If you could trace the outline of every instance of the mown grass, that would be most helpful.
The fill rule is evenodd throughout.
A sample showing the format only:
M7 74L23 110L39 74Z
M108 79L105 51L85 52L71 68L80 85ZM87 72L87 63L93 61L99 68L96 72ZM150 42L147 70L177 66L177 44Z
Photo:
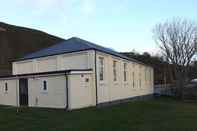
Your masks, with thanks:
M25 108L21 109L19 113L16 112L16 108L10 107L0 107L0 131L64 131L177 131L197 131L197 103L188 103L177 101L173 99L169 98L159 98L161 99L142 101L135 101L128 103L102 108L91 108L67 112L63 110L42 109L32 108Z

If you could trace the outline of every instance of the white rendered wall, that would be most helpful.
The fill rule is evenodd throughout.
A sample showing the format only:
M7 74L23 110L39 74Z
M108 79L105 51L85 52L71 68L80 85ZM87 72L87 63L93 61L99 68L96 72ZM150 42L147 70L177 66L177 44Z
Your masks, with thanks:
M24 63L22 62L13 62L13 74L21 74L33 71L32 73L39 72L43 72L56 70L75 69L89 69L87 68L93 69L93 73L91 77L92 81L91 88L92 99L91 97L91 105L96 105L96 89L95 84L96 82L95 73L97 69L97 88L98 103L108 102L116 100L124 99L144 95L148 95L153 93L153 68L145 65L133 62L128 61L114 56L97 51L96 60L97 68L95 71L95 51L85 51L83 52L66 54L48 57L30 60L25 63L25 70L23 72L22 68ZM99 81L99 76L98 61L99 57L104 57L104 81ZM79 104L84 104L76 100L82 94L78 94L77 90L75 95L73 92L70 94L72 98L76 95L76 99L71 100L71 108L78 108L83 106ZM76 88L80 86L80 81L79 76L74 76L69 78L72 80L70 87L73 87L72 90ZM115 83L113 80L113 60L117 61L117 80ZM127 63L127 81L124 81L124 75L123 71L124 63ZM31 105L35 105L35 98L32 98ZM61 106L53 105L49 107L63 107ZM27 63L31 65L26 67ZM55 82L54 86L59 84ZM43 105L48 102L43 102L42 106ZM140 84L140 77L141 79L141 87ZM33 85L32 88L37 86ZM135 76L133 77L133 71ZM87 93L90 91L88 89ZM73 103L78 103L76 105ZM26 69L28 67L30 69ZM50 104L46 104L47 106Z
M93 55L93 51L91 50L89 51L85 51L73 53L57 55L53 56L44 57L27 60L15 62L14 61L12 65L13 69L13 73L14 75L19 74L35 73L40 72L56 71L60 70L79 69L92 69L93 67L92 59Z
M98 99L98 103L110 102L111 101L129 98L137 96L153 94L153 70L151 67L140 64L133 62L128 61L114 56L98 52L97 53L97 79ZM104 59L104 80L102 81L99 80L99 67L98 69L99 63L99 57L103 57ZM114 59L117 63L117 81L113 81L113 63ZM127 81L124 81L124 73L123 71L124 63L127 63ZM145 71L147 71L147 69L149 73L145 75ZM134 71L134 79L132 74ZM140 84L140 77L141 79L141 87ZM133 79L134 81L134 87L133 84Z
M93 106L95 105L94 96L95 98L94 82L92 76L92 74L72 74L68 76L69 80L69 98L69 109L77 109L86 107Z
M0 80L0 105L6 105L15 106L19 105L17 104L18 102L18 98L19 98L17 94L18 94L18 80L16 79L12 79L8 80ZM7 83L7 91L5 91L5 83Z
M29 102L29 106L32 107L39 107L56 108L65 108L67 103L66 102L66 79L64 75L60 76L51 76L43 77L29 78L28 82ZM47 83L47 91L43 90L43 81L46 81Z

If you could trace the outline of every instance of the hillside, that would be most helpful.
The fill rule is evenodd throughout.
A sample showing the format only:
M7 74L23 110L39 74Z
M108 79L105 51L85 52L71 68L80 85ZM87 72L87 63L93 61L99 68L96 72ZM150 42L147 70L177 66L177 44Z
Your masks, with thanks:
M12 61L27 54L35 51L49 46L59 42L63 40L63 39L47 34L47 33L32 29L11 25L4 23L0 22L0 75L4 75L11 74L12 67L11 64Z

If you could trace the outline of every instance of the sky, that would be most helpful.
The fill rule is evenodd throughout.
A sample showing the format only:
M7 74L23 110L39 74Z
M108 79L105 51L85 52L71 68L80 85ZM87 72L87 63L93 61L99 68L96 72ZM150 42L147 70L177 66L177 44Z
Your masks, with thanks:
M121 52L133 51L134 50L141 53L143 52L147 52L154 54L158 52L158 48L154 41L152 31L155 25L157 24L176 17L181 17L188 19L197 20L197 7L196 9L197 1L195 0L2 0L0 7L0 21L11 24L37 29L62 38L67 39L71 37L78 37L95 43L103 46L108 47Z

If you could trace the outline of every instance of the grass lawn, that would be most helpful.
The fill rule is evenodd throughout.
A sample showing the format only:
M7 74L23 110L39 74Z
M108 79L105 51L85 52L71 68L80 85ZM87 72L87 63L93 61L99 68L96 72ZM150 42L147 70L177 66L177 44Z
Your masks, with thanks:
M0 107L0 131L197 131L197 104L193 103L188 103L180 102L170 98L161 98L156 100L140 101L134 101L129 103L102 108L91 108L69 112L61 110L26 108L21 109L20 113L16 113L16 108L10 107Z

